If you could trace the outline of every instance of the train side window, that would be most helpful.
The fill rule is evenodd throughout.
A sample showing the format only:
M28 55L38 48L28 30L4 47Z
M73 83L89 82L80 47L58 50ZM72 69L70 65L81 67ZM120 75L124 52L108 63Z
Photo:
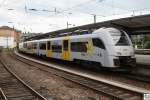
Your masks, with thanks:
M93 38L92 41L93 41L93 45L100 48L105 49L104 43L98 38Z
M23 47L26 48L27 48L27 43L23 43Z
M48 50L52 49L50 48L51 46L51 42L49 40L47 43L47 50Z
M37 43L33 43L33 49L37 49Z
M63 49L64 51L68 51L68 40L64 40L63 43Z
M87 45L86 47L87 42L72 42L71 45L71 51L76 52L87 52Z
M46 50L46 43L40 43L40 49L42 50Z
M60 45L52 45L52 52L54 52L61 53L62 51L62 46Z
M30 43L27 44L27 49L32 49L32 44Z

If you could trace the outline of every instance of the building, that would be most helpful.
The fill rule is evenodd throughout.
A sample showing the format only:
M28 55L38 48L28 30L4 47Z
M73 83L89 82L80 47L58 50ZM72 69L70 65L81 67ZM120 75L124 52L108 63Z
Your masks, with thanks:
M1 27L0 28L0 46L3 46L5 48L13 48L17 46L17 44L20 40L21 34L22 36L21 31L19 31L13 28L11 28L7 26L3 26Z

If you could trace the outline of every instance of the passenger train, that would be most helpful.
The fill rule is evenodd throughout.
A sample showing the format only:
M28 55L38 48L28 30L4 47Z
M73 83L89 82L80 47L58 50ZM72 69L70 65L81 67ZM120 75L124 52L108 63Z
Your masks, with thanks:
M45 57L58 59L66 61L72 61L80 63L84 63L91 64L91 66L96 64L96 66L108 68L119 68L123 67L130 66L130 67L135 66L136 62L133 45L129 37L125 31L115 28L111 27L109 28L101 28L94 31L89 34L72 35L68 36L63 36L45 39L35 40L19 43L19 50L22 52L39 56L45 56Z

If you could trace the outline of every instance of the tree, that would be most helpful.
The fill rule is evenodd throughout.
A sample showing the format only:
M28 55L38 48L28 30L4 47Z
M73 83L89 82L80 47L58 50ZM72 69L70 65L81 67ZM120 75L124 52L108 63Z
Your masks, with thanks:
M144 49L150 49L150 41L146 41L144 44Z

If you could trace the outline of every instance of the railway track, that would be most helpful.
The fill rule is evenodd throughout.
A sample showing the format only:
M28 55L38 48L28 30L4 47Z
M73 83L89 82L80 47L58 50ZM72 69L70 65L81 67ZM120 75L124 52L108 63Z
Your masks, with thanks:
M1 57L0 62L0 81L1 79L0 84L0 100L47 100L46 98L41 95L36 91L33 89L22 80L14 73L9 69L9 66L11 66L11 64L7 64Z
M31 61L28 60L15 55L10 55L14 58L24 63L29 65L30 66L38 68L43 71L45 71L53 74L57 76L61 77L65 79L76 83L84 86L89 88L93 90L101 93L111 98L111 99L124 100L142 100L143 98L143 94L138 92L132 91L122 88L108 84L98 81L94 80L84 77L77 75L67 72L57 69L53 68L51 68L47 66Z
M133 73L119 73L121 74L117 73L118 74L114 73L117 75L122 75L124 77L135 80L143 82L150 83L150 77L146 75L137 74Z
M141 74L140 73L130 72L120 72L116 71L118 72L114 71L112 71L106 70L108 71L104 70L100 71L102 70L89 69L85 69L87 70L91 70L95 72L105 74L111 76L113 75L118 76L125 77L136 81L145 82L149 83L150 81L150 76ZM63 65L66 63L58 62L59 63L63 64ZM139 65L137 66L142 66L142 67L146 65ZM37 59L40 60L41 60L41 58ZM31 55L28 56L31 57ZM45 60L47 60L46 58ZM52 62L54 62L53 60ZM69 64L70 66L70 63Z

